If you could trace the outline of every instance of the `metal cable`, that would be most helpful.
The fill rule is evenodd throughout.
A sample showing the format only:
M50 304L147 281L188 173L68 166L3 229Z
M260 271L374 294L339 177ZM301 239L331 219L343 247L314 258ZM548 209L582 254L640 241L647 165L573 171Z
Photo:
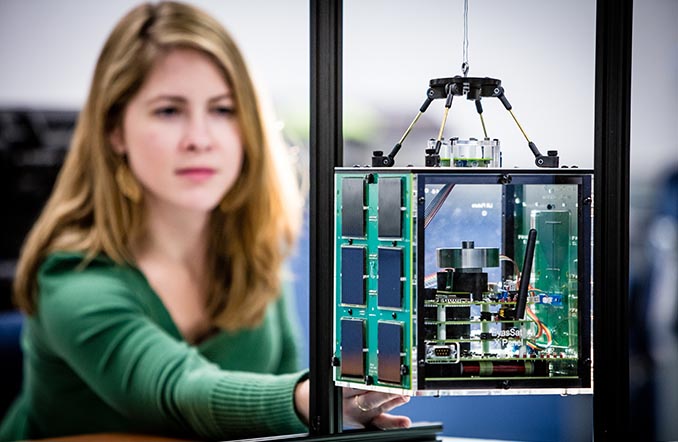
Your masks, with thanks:
M467 76L470 66L468 60L468 0L464 0L464 26L463 49L463 61L461 66L463 75L465 77Z

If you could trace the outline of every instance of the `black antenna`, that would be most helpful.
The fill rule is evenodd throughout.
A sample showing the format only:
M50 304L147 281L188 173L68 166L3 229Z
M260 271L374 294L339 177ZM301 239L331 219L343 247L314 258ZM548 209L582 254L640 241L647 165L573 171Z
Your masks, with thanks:
M531 270L535 249L537 232L534 228L529 230L523 266L522 268L520 284L515 313L515 319L524 319L528 293Z

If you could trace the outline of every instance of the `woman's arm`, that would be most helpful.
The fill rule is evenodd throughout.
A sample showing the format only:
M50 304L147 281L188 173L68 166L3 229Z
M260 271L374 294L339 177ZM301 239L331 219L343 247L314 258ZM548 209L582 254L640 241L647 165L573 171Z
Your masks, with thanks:
M70 272L53 277L47 275L41 279L38 321L50 346L102 400L117 412L152 430L179 427L191 430L202 437L217 438L286 433L305 432L305 427L296 415L293 403L294 388L302 374L296 373L277 376L222 370L202 357L195 349L169 335L152 320L127 284L106 272L88 269L84 272Z

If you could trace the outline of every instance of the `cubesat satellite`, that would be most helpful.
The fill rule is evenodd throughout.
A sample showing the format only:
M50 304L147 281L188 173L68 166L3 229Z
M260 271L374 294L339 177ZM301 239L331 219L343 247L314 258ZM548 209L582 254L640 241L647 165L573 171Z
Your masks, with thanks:
M591 305L592 171L575 168L558 168L559 158L554 150L543 156L518 123L498 79L460 76L430 80L424 105L388 156L375 151L370 167L335 168L334 339L334 375L335 385L409 395L514 394L563 394L592 393ZM479 140L442 139L447 113L456 95L474 100L485 132L481 98L497 97L513 117L535 157L536 169L502 169L499 141L487 138ZM395 157L409 132L433 99L445 98L445 112L438 137L429 142L423 167L394 167Z

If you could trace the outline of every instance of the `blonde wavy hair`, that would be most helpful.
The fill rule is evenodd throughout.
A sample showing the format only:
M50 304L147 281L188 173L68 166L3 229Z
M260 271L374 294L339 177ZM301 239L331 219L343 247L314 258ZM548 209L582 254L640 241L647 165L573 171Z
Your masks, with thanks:
M177 2L145 3L133 9L118 22L105 44L97 62L88 98L79 116L69 151L50 198L28 236L21 252L14 284L14 301L25 313L34 314L39 289L36 279L38 270L47 255L56 251L76 251L86 253L83 265L102 253L120 264L134 262L130 246L143 231L143 203L135 204L123 196L115 180L115 171L123 159L113 151L110 134L122 124L122 115L131 98L138 92L157 59L173 48L187 48L200 51L210 57L223 74L232 91L240 127L244 153L241 173L219 206L211 215L208 255L207 310L215 325L228 331L255 326L263 319L266 307L280 294L283 262L294 243L300 225L301 199L298 187L284 156L285 150L281 137L268 128L256 90L241 53L227 31L212 17L198 8Z

